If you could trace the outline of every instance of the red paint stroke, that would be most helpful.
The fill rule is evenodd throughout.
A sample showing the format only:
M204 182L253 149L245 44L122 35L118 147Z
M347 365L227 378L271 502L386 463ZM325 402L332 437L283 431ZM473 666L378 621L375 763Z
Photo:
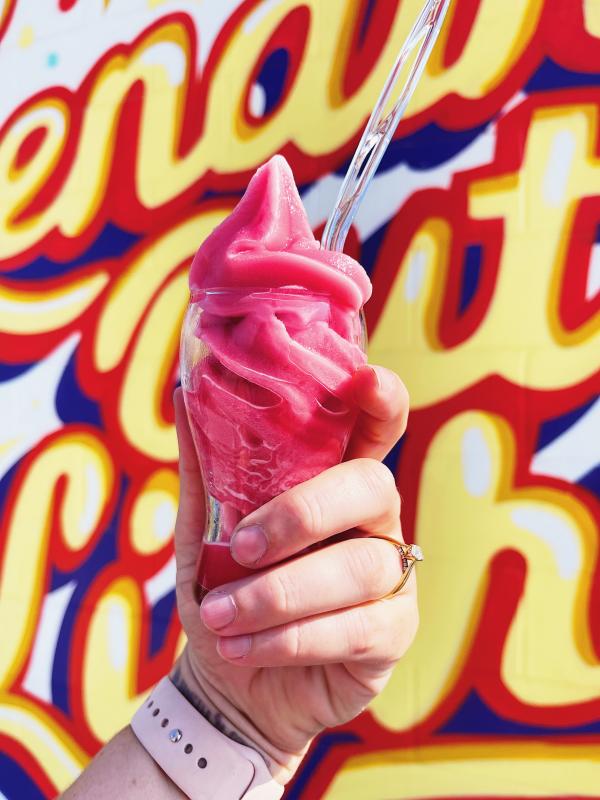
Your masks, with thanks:
M4 10L2 18L0 20L0 42L5 34L8 28L13 17L14 11L16 7L16 0L4 0Z

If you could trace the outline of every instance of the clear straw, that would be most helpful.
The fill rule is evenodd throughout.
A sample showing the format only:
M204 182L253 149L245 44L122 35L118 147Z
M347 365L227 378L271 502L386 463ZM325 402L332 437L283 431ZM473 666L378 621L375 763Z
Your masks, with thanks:
M358 208L410 100L415 90L441 29L451 0L427 0L421 13L402 47L375 106L343 182L334 207L330 215L323 233L321 244L324 249L341 251ZM384 113L397 86L403 67L414 50L418 51L395 104L390 112L384 117Z

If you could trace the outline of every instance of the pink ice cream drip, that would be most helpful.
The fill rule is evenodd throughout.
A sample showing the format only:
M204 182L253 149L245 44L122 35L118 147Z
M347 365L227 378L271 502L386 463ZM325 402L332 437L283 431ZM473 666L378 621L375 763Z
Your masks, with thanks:
M245 515L278 494L341 461L356 415L350 384L355 370L366 361L362 349L359 311L370 295L371 284L361 265L346 255L323 250L314 238L287 162L277 155L255 173L242 200L227 219L204 241L193 262L190 275L191 299L202 309L194 335L205 345L206 355L195 365L185 397L209 495L221 501L229 530Z

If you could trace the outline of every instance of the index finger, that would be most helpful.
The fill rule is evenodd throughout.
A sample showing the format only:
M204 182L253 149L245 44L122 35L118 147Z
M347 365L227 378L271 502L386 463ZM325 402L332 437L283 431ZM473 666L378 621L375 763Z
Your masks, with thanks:
M384 533L393 535L401 541L400 526L400 500L392 473L379 461L372 459L358 459L337 465L279 495L248 515L238 526L232 537L231 550L234 559L242 565L260 568L279 562L333 536L355 529L370 534Z
M360 368L355 375L353 381L354 398L360 410L359 415L347 448L345 459L368 458L383 460L404 433L407 425L409 406L409 398L407 389L397 374L383 367L369 365Z

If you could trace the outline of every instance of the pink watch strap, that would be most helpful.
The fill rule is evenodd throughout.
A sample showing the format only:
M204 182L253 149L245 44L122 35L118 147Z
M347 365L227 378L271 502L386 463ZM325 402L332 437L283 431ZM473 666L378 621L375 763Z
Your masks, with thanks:
M262 757L253 749L233 741L213 727L182 695L168 678L164 678L154 689L150 696L132 718L131 727L139 741L162 769L191 800L278 800L284 792L283 787L273 779Z

